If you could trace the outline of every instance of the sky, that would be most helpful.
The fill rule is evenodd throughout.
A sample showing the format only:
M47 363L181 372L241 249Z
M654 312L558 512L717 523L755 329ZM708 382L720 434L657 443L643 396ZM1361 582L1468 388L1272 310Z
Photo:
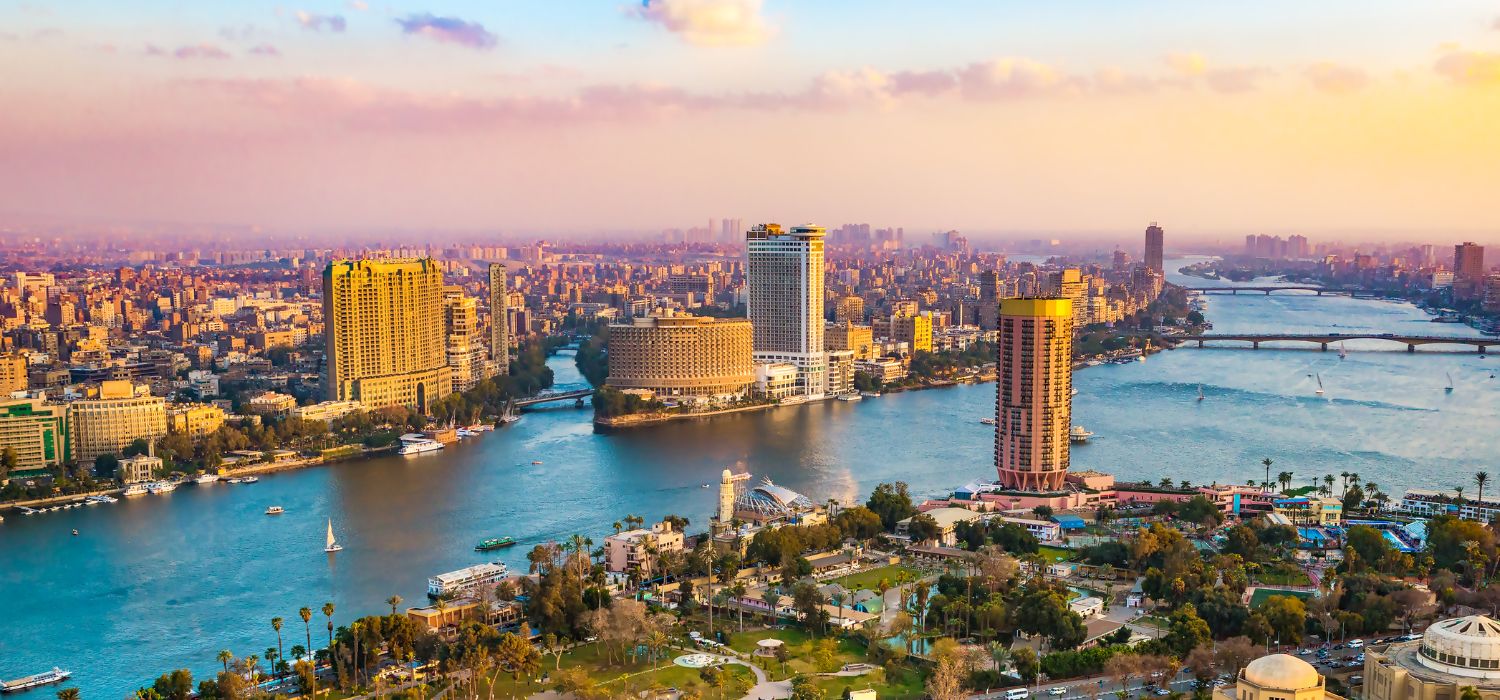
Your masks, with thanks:
M720 218L834 224L855 221L919 230L1137 232L1154 220L1179 236L1334 231L1409 237L1464 232L1492 239L1500 218L1500 6L1491 1L1267 0L1251 3L1126 0L1027 1L733 0L308 0L292 3L214 0L0 0L0 213L68 221L225 223L285 231L448 230L551 232L652 231Z

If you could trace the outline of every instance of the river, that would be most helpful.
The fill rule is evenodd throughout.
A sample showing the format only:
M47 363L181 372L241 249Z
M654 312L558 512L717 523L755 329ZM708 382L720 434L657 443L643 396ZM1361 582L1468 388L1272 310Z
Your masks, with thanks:
M686 515L700 529L714 505L716 477L723 468L745 469L821 500L861 498L880 481L906 480L919 495L939 495L970 480L992 478L992 431L977 420L993 414L994 386L987 384L895 394L855 403L830 402L603 434L593 432L588 411L567 406L530 412L518 423L431 455L374 459L269 475L254 485L185 486L171 494L30 517L10 514L0 528L0 677L11 678L59 666L72 670L86 697L122 697L166 670L186 665L200 678L213 672L220 648L242 657L276 645L270 618L281 615L286 648L305 640L297 609L336 603L335 624L387 609L383 600L397 593L410 605L423 601L428 575L496 558L523 572L531 545L580 532L600 541L624 515ZM1294 471L1298 482L1351 470L1398 496L1404 486L1472 487L1472 472L1500 462L1500 443L1493 439L1500 410L1500 358L1424 350L1410 355L1394 343L1349 342L1349 358L1305 349L1184 349L1153 355L1147 362L1085 369L1076 374L1075 420L1098 435L1074 451L1073 467L1106 470L1125 478L1242 481L1263 476L1262 457L1276 460L1272 472ZM1324 330L1475 334L1465 326L1432 323L1410 304L1290 294L1210 296L1207 314L1220 332ZM522 543L495 556L472 552L473 542L496 535L513 535ZM560 388L582 384L569 354L551 360ZM334 556L322 552L323 530L330 517L346 549ZM1321 374L1327 393L1317 397L1312 374ZM287 510L276 518L262 514L273 503ZM1446 374L1451 374L1457 390L1445 394ZM312 635L318 638L322 615L315 613Z

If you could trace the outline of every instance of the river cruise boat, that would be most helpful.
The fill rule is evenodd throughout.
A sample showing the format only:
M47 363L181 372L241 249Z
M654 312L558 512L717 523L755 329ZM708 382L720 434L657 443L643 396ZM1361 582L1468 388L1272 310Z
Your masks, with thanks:
M483 587L496 585L508 575L507 567L502 563L495 562L476 565L430 577L428 581L428 597L437 598L449 595L461 595Z
M169 481L157 481L149 484L147 487L148 492L152 494L163 494L173 492L177 487L177 483Z
M114 503L118 502L118 499L107 495L93 495L85 498L85 502L92 504L101 504Z
M851 393L839 396L838 400L848 402L860 401L864 398L860 393Z
M438 451L444 449L443 444L438 441L424 438L422 439L408 440L403 438L401 447L397 450L398 454L405 455L412 455Z
M1074 444L1082 444L1087 442L1094 434L1080 425L1074 425L1069 433L1070 442Z
M513 537L505 536L504 537L488 538L478 543L474 548L477 551L489 551L508 547L517 543Z
M123 496L128 497L140 496L149 493L148 487L142 483L134 483L127 486L122 493Z
M0 681L0 692L7 693L19 692L65 681L71 676L71 672L56 667L49 671L24 677L9 681Z

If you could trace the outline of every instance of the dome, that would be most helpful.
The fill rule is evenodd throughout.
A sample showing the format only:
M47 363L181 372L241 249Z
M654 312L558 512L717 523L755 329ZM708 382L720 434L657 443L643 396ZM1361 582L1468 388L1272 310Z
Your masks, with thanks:
M1273 654L1253 660L1243 670L1243 679L1262 688L1293 691L1317 687L1322 683L1320 675L1312 665L1291 655L1283 654Z
M1420 649L1420 662L1430 668L1455 675L1483 678L1500 678L1500 622L1484 615L1472 615L1465 617L1441 621L1429 626L1423 636Z

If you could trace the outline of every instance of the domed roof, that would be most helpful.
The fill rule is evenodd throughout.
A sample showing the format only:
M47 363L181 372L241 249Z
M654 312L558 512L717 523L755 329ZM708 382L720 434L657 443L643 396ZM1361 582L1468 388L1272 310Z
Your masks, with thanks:
M1425 666L1453 674L1489 678L1500 676L1500 622L1484 615L1472 615L1464 617L1440 621L1429 626L1423 636L1420 659Z
M1243 669L1243 679L1255 685L1264 688L1293 691L1317 687L1321 682L1321 676L1312 665L1291 655L1283 654L1273 654L1253 660Z

